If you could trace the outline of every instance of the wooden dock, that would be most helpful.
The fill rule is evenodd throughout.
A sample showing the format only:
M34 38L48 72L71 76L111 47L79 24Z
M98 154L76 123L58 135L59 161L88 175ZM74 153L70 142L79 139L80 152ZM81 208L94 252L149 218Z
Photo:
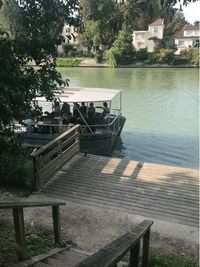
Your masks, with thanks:
M43 188L42 191L46 194L50 196L98 207L102 207L113 208L133 214L145 216L149 218L158 219L190 226L198 227L199 193L198 170L177 167L146 163L123 159L91 155L85 156L79 153L63 166Z

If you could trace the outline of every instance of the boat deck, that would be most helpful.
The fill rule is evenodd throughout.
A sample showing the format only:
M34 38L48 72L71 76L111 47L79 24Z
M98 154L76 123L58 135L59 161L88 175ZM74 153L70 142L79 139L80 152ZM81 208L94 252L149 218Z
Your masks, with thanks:
M84 156L83 154L78 154L73 158L60 170L54 176L46 185L43 189L44 193L50 196L98 207L112 208L124 211L132 214L141 215L149 218L158 219L190 226L198 227L199 194L198 193L198 170L140 162L130 160L91 155Z

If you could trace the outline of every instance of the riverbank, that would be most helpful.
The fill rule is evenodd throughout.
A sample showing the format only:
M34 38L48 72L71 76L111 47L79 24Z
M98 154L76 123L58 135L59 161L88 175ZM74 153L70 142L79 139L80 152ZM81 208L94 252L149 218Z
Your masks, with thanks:
M110 68L110 67L103 59L102 63L97 63L94 58L70 58L72 59L65 58L61 58L57 60L57 63L58 67L87 67L106 68ZM137 63L133 63L135 64L123 65L118 65L117 68L195 68L195 66L190 64L182 65L177 65L159 64L151 64ZM66 61L65 65L64 62L64 61Z

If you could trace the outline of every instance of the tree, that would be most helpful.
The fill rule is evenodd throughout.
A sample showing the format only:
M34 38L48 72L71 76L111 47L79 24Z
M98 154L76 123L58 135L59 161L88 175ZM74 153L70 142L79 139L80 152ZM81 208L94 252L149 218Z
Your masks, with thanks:
M132 44L132 33L126 30L121 30L123 31L120 31L116 39L113 44L112 48L110 50L106 51L106 54L105 55L108 63L113 67L120 64L123 65L130 64L134 61L135 51Z
M61 74L57 72L56 65L57 45L61 44L62 40L62 29L65 22L70 24L78 22L73 13L78 9L78 0L71 0L67 1L63 0L5 0L2 7L8 12L4 12L4 18L7 23L8 28L7 33L3 27L0 30L0 148L1 152L0 159L0 177L5 168L7 160L12 154L13 148L15 152L18 146L12 128L12 124L14 120L20 121L24 118L38 114L41 110L38 104L35 100L36 95L43 95L52 100L54 93L58 90L58 86L64 85L68 82L62 79ZM31 60L37 64L37 69L26 64Z
M83 35L84 40L89 39L87 38L88 32L88 28L90 32L92 27L94 33L98 27L98 34L95 34L95 39L103 45L111 46L122 24L122 15L120 12L118 4L116 4L114 0L101 0L97 1L89 0L80 0L80 9L81 25L80 30Z
M98 21L91 20L87 20L85 24L85 29L84 34L82 38L83 44L87 47L90 52L93 47L95 51L98 50L99 50L99 46L101 43L101 39L99 23Z

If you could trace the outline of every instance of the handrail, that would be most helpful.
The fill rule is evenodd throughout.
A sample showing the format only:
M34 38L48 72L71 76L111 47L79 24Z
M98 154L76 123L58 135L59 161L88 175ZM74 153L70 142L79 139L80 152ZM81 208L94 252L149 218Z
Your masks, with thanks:
M77 125L61 134L50 142L39 149L32 152L31 157L33 158L34 176L34 188L39 191L40 189L54 173L59 169L72 157L80 151L79 144L79 133L80 125Z
M127 252L130 251L130 259L129 266L134 267L139 267L140 240L143 236L143 248L142 263L142 267L148 267L149 249L150 229L153 223L154 222L145 220L137 226L131 231L125 234L98 251L74 267L116 267L118 262L122 259Z
M54 232L54 236L55 244L60 244L61 242L61 230L60 219L59 206L61 205L65 205L65 202L53 201L30 202L26 202L22 201L20 202L1 202L0 205L0 209L12 209L13 213L14 226L15 230L16 251L19 261L26 259L27 255L26 251L25 238L25 234L24 215L23 208L38 207L51 206L52 208L53 226Z
M37 202L39 201L31 202L24 202L20 201L22 202L1 202L0 205L0 209L5 209L21 207L21 208L36 207L52 206L57 205L65 205L65 202L53 201L47 201Z

